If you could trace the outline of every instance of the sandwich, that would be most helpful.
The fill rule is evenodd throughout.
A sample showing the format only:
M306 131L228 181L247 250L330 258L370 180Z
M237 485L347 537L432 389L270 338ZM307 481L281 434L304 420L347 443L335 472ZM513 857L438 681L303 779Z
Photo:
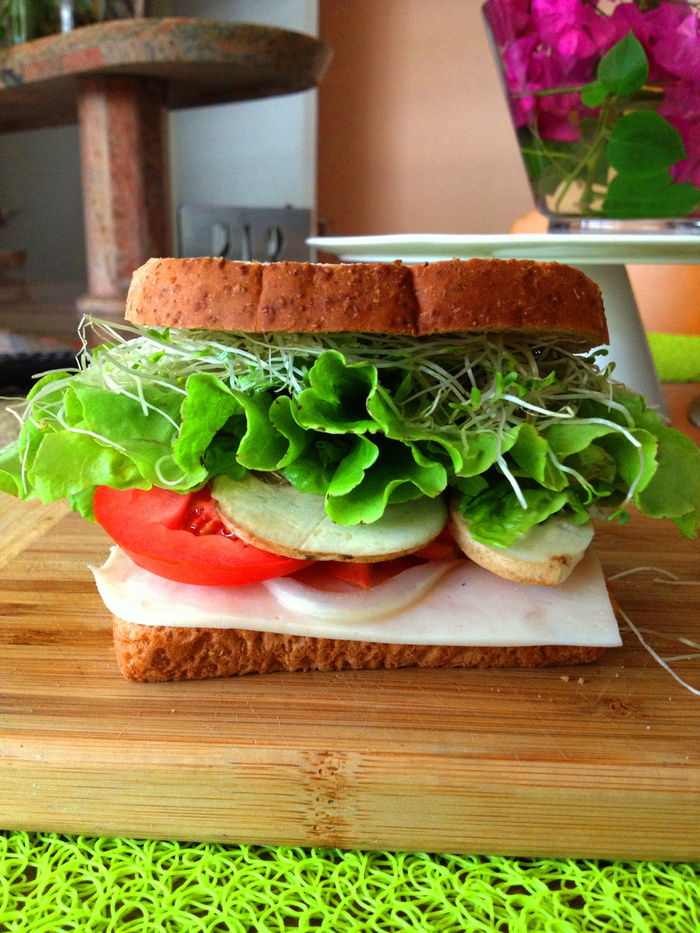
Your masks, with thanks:
M600 290L584 273L561 264L506 260L347 264L254 263L200 258L150 260L132 276L124 326L91 320L75 369L44 374L16 412L21 421L18 441L0 454L0 489L15 496L51 501L66 497L85 519L99 522L115 543L105 564L92 570L110 615L121 673L138 681L197 679L256 672L391 668L403 666L537 666L593 662L621 640L600 566L591 548L594 519L625 522L631 508L675 523L686 538L696 537L700 521L700 453L691 439L672 429L636 395L614 381L605 360L608 335Z

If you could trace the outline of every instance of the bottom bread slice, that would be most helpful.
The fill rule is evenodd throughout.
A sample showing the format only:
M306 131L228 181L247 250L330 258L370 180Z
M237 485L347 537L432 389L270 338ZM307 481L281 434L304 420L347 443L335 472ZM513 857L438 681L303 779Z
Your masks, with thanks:
M560 646L483 647L390 644L279 634L239 629L216 629L187 627L153 626L127 622L115 616L113 630L117 660L122 673L129 680L144 682L214 678L253 673L269 673L283 671L389 669L404 667L540 667L589 663L598 660L607 649L600 647Z

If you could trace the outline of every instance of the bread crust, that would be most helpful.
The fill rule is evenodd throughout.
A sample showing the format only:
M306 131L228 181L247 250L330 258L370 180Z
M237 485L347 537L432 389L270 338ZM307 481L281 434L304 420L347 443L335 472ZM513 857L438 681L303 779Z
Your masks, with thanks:
M581 349L609 342L600 288L580 271L560 263L490 259L453 260L407 265L400 263L250 263L202 257L189 259L153 258L134 272L126 306L126 319L142 325L247 332L360 332L422 336L439 333L516 331L531 335L559 335L562 342Z
M559 646L479 647L385 644L278 634L238 629L215 629L140 625L113 617L113 630L117 661L122 674L129 680L141 682L196 680L245 674L318 670L323 671L392 669L415 666L436 668L539 667L592 663L601 657L607 649L600 647Z

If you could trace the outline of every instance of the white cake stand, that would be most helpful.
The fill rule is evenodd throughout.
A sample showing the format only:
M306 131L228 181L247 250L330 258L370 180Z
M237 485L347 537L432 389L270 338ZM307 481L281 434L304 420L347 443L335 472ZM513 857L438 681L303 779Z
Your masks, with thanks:
M337 256L344 261L360 262L402 260L407 263L472 258L525 259L562 262L580 269L598 284L602 291L610 335L609 360L616 362L615 379L646 397L648 404L667 414L661 388L625 264L700 264L700 236L683 234L626 235L622 234L532 234L470 235L414 234L353 237L313 237L306 241L311 247Z

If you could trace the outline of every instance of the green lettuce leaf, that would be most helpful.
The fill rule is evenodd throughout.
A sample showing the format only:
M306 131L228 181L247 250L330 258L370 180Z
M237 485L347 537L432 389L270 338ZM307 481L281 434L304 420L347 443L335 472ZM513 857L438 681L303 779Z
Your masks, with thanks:
M246 429L240 442L237 453L237 461L249 470L273 471L286 461L289 451L289 441L275 427L270 419L270 409L273 398L266 392L257 392L249 394L236 391L235 396L244 410L246 421Z
M204 468L204 477L214 475L213 471L225 473L233 478L241 478L247 469L266 471L280 470L299 456L308 442L305 432L296 422L291 411L291 400L286 397L273 398L268 392L245 393L228 387L212 373L196 373L189 377L186 384L187 396L181 407L182 422L173 447L173 455L182 469L194 474Z
M201 469L208 454L211 462L221 466L223 449L233 450L234 456L238 446L238 439L234 446L229 442L227 449L218 445L217 454L210 453L210 448L221 429L238 415L242 430L245 422L242 405L227 386L212 373L200 373L189 376L186 385L187 395L180 408L181 425L173 444L173 457L184 471L193 473Z
M398 399L408 393L407 379L398 386L396 397L392 397L384 387L378 385L375 390L367 399L367 409L381 432L385 437L412 445L416 444L432 459L444 464L452 472L459 473L465 469L470 470L465 465L466 461L464 444L458 432L453 430L437 432L429 426L423 426L407 423L398 406Z
M285 440L287 445L287 450L279 460L275 469L280 470L297 460L304 452L311 441L312 436L310 432L299 426L294 416L292 400L287 396L278 396L272 403L269 410L270 422Z
M0 451L0 491L22 499L28 498L23 485L21 469L22 463L19 442L15 442Z
M685 435L661 425L655 430L658 441L658 465L650 479L641 485L634 501L642 513L651 517L677 519L697 512L700 505L700 452L692 440Z
M72 433L59 434L52 432L43 438L33 462L29 477L36 495L43 503L56 501L67 496L82 493L87 489L100 485L110 485L118 489L138 488L147 490L152 484L145 479L132 459L122 452L102 444L89 435Z
M367 401L376 389L378 380L376 367L367 363L347 364L342 354L336 351L328 351L321 355L308 374L310 386L299 394L293 406L295 419L301 427L339 434L360 434L378 429L373 417L368 417Z
M510 456L520 469L522 475L533 479L546 488L556 491L560 491L568 485L569 481L565 473L556 467L549 456L550 444L536 429L533 425L525 423L512 431L515 441L510 449Z
M374 443L366 438L358 438L358 446L362 452L349 467L342 462L338 469L339 482L335 476L328 489L326 499L326 512L333 521L345 525L370 523L380 518L388 504L409 501L423 496L436 497L446 488L446 472L442 466L426 459L416 447L386 440ZM376 451L373 460L370 447L374 447ZM363 459L370 461L365 467Z
M336 497L344 497L361 484L365 478L366 472L377 460L379 456L379 446L363 436L358 436L352 440L350 449L337 466L328 485L326 492L327 496Z
M592 443L581 451L566 458L566 464L576 471L590 484L597 484L597 493L599 497L610 493L618 474L614 458L598 444Z
M209 478L224 474L235 480L241 480L247 472L246 468L240 464L236 458L239 443L238 439L225 434L215 436L204 455L203 464Z
M635 504L641 513L654 518L669 518L678 526L686 538L696 538L700 523L700 448L686 435L664 424L658 412L647 408L643 399L630 393L620 392L619 397L633 414L638 432L654 438L655 453L653 470L646 465L643 481L638 486L634 496ZM644 453L652 446L648 441Z
M281 470L283 475L298 491L325 495L340 463L353 449L356 442L355 436L327 435L320 432L308 432L309 437L303 453Z
M93 503L96 486L91 486L80 492L69 494L67 498L71 509L79 514L85 519L94 522L95 520Z
M481 543L501 547L508 547L537 524L544 521L555 513L566 510L568 519L581 524L589 519L588 512L572 489L558 492L536 487L526 487L521 490L527 506L523 508L511 486L505 480L495 482L471 498L465 493L460 503L460 509L468 523L471 535Z

